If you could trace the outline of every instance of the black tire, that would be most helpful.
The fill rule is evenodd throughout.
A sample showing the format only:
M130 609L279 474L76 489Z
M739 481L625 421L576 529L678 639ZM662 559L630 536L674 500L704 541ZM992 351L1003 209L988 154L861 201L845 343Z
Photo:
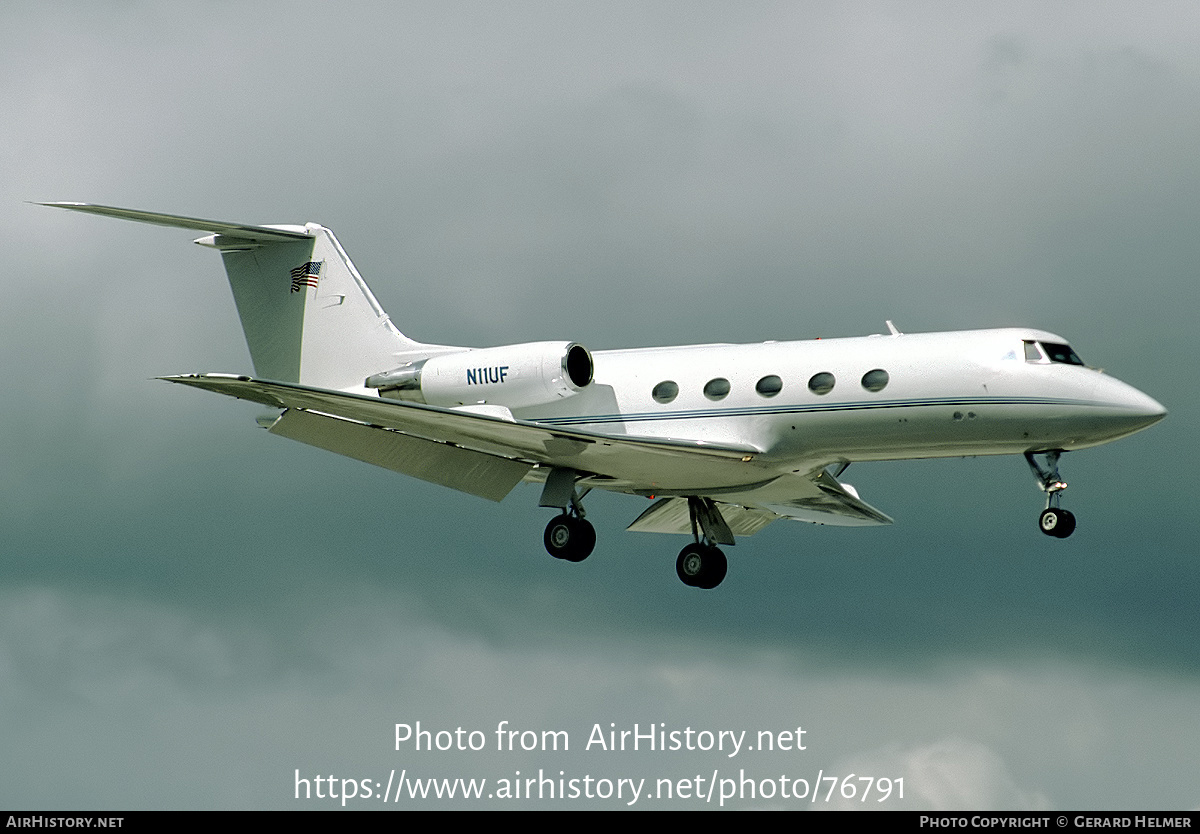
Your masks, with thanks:
M1069 511L1057 508L1048 508L1039 515L1039 529L1046 535L1058 538L1068 538L1076 528L1076 521L1074 515Z
M724 579L727 572L727 561L720 549L696 543L684 546L677 558L677 573L681 581L688 586L709 589L715 588Z
M594 548L596 541L596 534L593 526L585 520L573 517L564 513L552 519L547 525L544 535L544 544L548 553L554 557L574 562L578 562L587 558Z

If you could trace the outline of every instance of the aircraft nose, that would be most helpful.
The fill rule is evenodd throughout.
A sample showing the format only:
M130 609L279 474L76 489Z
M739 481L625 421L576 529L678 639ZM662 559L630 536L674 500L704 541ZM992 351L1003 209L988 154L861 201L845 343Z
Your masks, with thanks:
M1112 380L1118 384L1110 392L1110 420L1115 425L1119 425L1125 435L1150 427L1163 419L1168 410L1159 402L1132 386Z
M1132 409L1142 421L1141 428L1148 427L1162 420L1167 415L1167 409L1161 404L1152 398L1139 391L1139 401Z

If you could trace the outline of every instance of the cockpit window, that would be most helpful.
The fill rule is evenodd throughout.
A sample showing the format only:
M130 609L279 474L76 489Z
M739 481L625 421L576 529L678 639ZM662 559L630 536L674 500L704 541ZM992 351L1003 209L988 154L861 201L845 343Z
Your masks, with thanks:
M1083 366L1083 362L1068 344L1044 343L1040 344L1048 356L1051 362Z
M1068 344L1062 343L1037 342L1030 340L1024 340L1024 347L1026 361L1043 363L1047 362L1083 366L1083 362Z

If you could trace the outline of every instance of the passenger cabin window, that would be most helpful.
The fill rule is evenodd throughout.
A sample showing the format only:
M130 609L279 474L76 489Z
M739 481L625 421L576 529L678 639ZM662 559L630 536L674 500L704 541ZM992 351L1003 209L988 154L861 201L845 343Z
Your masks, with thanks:
M676 382L670 380L661 382L655 386L652 392L652 397L656 402L663 403L671 403L677 396L680 390Z
M707 383L704 387L703 392L706 398L715 401L725 398L730 392L730 384L728 380L724 378L714 378Z
M815 394L820 395L824 395L830 392L836 384L836 380L833 374L826 372L821 372L812 376L808 383L808 388Z
M777 375L768 375L760 379L756 384L755 389L762 397L774 397L782 390L783 384L782 379Z
M874 369L866 373L862 378L861 383L864 389L871 392L877 392L883 390L887 385L889 381L889 376L886 370L880 369Z

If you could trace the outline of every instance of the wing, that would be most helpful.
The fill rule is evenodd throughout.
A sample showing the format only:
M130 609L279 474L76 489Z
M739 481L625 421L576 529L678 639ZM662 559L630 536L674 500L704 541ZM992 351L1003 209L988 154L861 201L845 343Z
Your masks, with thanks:
M548 427L537 423L512 419L505 409L470 407L452 409L224 374L172 376L163 379L284 410L269 427L270 433L498 502L523 480L542 480L553 467L573 469L584 476L583 485L633 493L664 496L628 528L640 532L691 533L687 496L714 497L720 524L724 523L730 544L734 535L750 535L780 517L836 525L890 524L892 519L859 499L854 491L821 468L810 474L781 474L767 465L757 447L605 434Z
M523 479L542 480L545 476L536 469L569 468L585 475L585 485L620 491L689 494L749 490L775 479L779 474L758 461L760 450L754 447L601 434L556 428L496 415L507 412L445 408L231 375L210 374L168 377L164 379L285 410L269 429L273 433L425 480L498 501Z

